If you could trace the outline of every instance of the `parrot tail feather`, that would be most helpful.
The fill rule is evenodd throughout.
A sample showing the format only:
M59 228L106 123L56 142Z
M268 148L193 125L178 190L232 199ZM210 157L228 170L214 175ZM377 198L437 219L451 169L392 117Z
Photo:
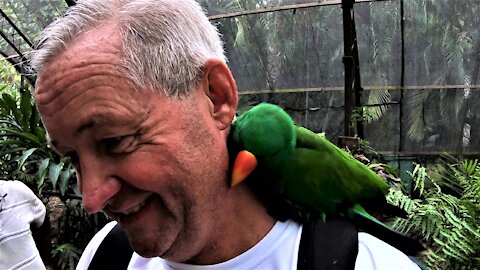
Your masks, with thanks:
M378 220L367 212L366 211L360 204L355 204L352 210L353 213L369 220L373 222L377 223L381 226L383 226L387 228L389 228Z
M412 238L394 230L385 225L369 214L363 209L363 207L357 204L352 211L356 214L353 219L354 224L358 227L359 231L362 231L372 235L389 244L396 248L404 253L409 256L419 256L422 252L427 251L423 244L416 240Z

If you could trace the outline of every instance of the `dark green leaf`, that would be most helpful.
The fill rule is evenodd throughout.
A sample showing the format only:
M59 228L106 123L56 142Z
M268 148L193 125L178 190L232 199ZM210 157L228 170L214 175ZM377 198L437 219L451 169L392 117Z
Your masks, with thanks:
M62 195L65 195L65 193L67 189L70 177L71 177L72 173L70 168L63 169L60 175L60 191Z
M38 128L42 129L44 134L46 132L44 132L43 128L40 128L41 124L40 114L39 113L37 108L33 106L32 113L30 120L30 126L31 130L30 131L38 136L40 135L36 133L36 129Z
M39 188L43 186L45 178L47 174L47 169L50 162L50 159L48 158L46 158L41 161L38 171L38 179L39 177L38 186Z
M36 146L43 147L43 145L40 141L38 137L33 134L26 132L22 132L17 130L6 128L5 128L3 133L0 134L2 136L11 136L22 139L26 140L28 142L35 144Z
M21 113L18 108L17 105L16 101L10 95L6 93L5 92L2 96L5 103L15 118L16 121L20 123L22 119L22 117Z
M51 164L49 168L49 176L50 182L51 182L54 189L56 188L57 182L59 178L61 171L63 167L63 163L59 163L61 164Z
M32 111L31 95L29 91L24 90L21 94L20 101L20 106L21 120L21 124L23 128L24 131L30 131L30 118Z
M32 148L26 151L25 151L21 158L19 160L17 171L18 172L20 171L23 166L25 162L33 153L37 148Z
M32 129L34 130L33 134L38 137L39 141L46 144L47 143L46 134L45 130L42 128L37 126Z

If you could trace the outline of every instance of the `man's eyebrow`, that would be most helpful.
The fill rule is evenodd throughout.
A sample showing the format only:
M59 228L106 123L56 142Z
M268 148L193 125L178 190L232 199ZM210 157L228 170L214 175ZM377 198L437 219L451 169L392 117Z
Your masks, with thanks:
M77 135L81 133L85 130L91 128L95 125L97 121L93 120L94 119L89 119L83 123L76 129L76 133Z
M89 119L80 125L75 131L77 135L79 134L85 130L93 127L99 121L95 121L95 119ZM58 153L58 141L54 139L51 139L47 132L47 143L52 149Z

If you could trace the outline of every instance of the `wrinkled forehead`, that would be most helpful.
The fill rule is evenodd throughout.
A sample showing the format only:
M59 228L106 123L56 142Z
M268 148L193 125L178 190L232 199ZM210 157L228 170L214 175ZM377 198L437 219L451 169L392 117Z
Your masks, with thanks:
M38 73L37 81L35 87L35 95L41 94L47 92L52 92L52 85L56 85L67 77L74 75L82 70L84 66L107 64L113 69L120 69L121 45L121 38L116 26L112 24L103 24L83 34L67 44L66 43L64 48L48 58L46 62Z

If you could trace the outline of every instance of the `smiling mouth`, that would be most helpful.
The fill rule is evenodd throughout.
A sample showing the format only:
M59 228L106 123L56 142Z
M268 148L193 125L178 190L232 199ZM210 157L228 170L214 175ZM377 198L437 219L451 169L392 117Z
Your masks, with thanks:
M131 218L133 218L139 213L140 213L143 208L151 201L153 196L148 196L145 200L138 204L123 211L115 212L113 212L115 219L116 220L120 222L125 221Z
M146 204L146 200L145 200L138 205L124 211L120 212L120 214L126 215L130 215L136 213Z

